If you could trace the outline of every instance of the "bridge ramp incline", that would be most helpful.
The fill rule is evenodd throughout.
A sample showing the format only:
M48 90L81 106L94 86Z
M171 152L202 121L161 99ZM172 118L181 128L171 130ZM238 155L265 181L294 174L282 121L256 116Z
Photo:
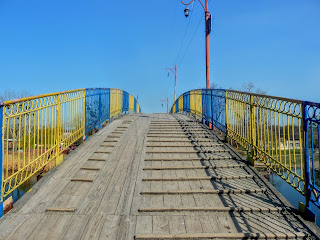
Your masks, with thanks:
M99 131L69 155L63 163L48 173L27 193L15 204L14 208L0 220L0 239L150 239L276 239L305 239L307 235L315 238L319 232L316 226L305 221L295 213L294 208L254 169L231 147L224 143L224 139L204 125L187 116L180 114L130 114L121 117Z

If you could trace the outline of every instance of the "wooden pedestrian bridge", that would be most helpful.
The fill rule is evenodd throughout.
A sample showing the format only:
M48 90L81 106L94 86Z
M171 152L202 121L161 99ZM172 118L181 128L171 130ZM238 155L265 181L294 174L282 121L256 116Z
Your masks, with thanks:
M310 204L317 206L318 199L314 200L316 186L314 182L314 152L307 151L310 156L306 162L302 155L302 145L309 147L302 133L307 130L304 119L292 114L289 122L282 120L280 125L266 124L267 112L276 110L258 111L259 105L253 109L243 100L238 107L229 95L206 90L189 92L189 99L183 95L174 103L170 114L143 114L135 98L121 90L109 89L104 100L103 89L84 92L58 93L50 101L38 100L49 97L45 95L2 103L3 112L1 116L3 121L2 136L2 203L30 176L41 173L43 177L22 197L15 203L13 208L0 219L0 239L134 239L141 240L176 239L319 239L320 229L311 220L314 216ZM252 164L258 161L282 177L307 199L306 203L301 205L300 211L291 205ZM296 130L302 141L300 148L281 149L260 141L260 137L275 142L282 131L290 131L281 138L295 139ZM67 155L62 154L75 142L86 134L87 139ZM46 168L51 161L58 163L64 155L62 163L46 172ZM30 148L38 149L33 142L40 144L40 153L30 154ZM9 137L18 139L11 148L8 142ZM243 113L235 116L227 112L236 110ZM35 107L26 107L22 104L39 104ZM41 104L49 105L46 111ZM82 120L77 113L85 114ZM71 112L75 117L70 123ZM278 118L273 114L269 119ZM210 107L206 102L210 97ZM246 141L246 136L254 142ZM306 188L312 189L310 195ZM16 153L15 148L22 150ZM105 116L103 111L110 113ZM74 98L74 103L68 104ZM295 179L300 179L296 184Z

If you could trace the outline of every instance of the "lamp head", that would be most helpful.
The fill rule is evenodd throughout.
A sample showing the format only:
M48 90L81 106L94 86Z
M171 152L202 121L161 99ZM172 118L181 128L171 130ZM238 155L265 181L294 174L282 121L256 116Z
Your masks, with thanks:
M189 15L190 10L187 6L184 10L185 17L187 18Z

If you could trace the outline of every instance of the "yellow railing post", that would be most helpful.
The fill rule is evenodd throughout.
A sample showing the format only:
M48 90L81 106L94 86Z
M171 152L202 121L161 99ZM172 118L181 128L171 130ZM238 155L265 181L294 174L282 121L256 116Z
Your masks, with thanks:
M248 155L248 160L249 164L254 166L254 161L255 143L255 134L254 119L255 121L254 112L253 95L250 95L250 135L251 151Z
M228 112L228 102L227 95L227 91L225 91L225 104L226 120L226 124L225 122L226 129L225 142L228 143L228 127L229 123Z
M60 132L60 94L57 95L56 108L56 162L57 162L59 157L60 151L60 145L61 141Z
M3 191L4 183L3 185L4 180L3 171L3 165L4 141L4 134L3 136L4 129L3 112L5 108L2 106L0 106L0 143L0 178L1 182L0 191L1 196L0 197L0 217L2 217L4 213L3 210L3 195L4 189Z
M86 90L84 90L83 101L83 126L84 124L83 129L83 141L87 140L86 139Z
M2 198L6 197L31 177L46 166L49 168L53 167L49 162L55 160L57 166L63 159L61 152L69 147L84 135L85 119L85 106L81 107L82 101L85 105L85 92L83 88L74 90L47 94L6 101L0 105L0 110L6 109L6 111L0 111L3 115L2 128L3 132L2 139L8 139L12 138L13 144L12 148L17 149L15 153L9 149L9 141L4 145L4 140L2 140L3 166L4 175L2 177L3 186L7 187L2 189Z

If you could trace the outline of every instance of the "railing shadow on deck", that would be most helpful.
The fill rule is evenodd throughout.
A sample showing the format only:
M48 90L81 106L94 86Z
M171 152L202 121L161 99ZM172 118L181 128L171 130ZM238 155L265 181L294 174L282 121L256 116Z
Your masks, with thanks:
M238 232L268 232L276 227L278 228L277 231L285 234L291 231L300 232L305 232L305 230L310 228L298 217L298 211L286 205L273 191L257 173L248 166L243 168L242 169L249 175L254 175L253 182L260 188L268 188L264 193L264 197L260 196L254 196L253 198L261 200L267 204L272 203L273 207L284 207L286 211L290 214L273 213L273 212L263 214L259 213L251 212L249 218L247 213L240 212L236 213L231 212L230 216ZM251 202L243 198L243 194L241 194L241 199L237 202L228 194L219 194L219 198L225 207L238 207L245 206L250 208ZM231 152L233 156L233 160L239 163L247 165L248 161L241 156L230 144L224 144L223 147ZM236 189L234 185L219 180L217 181L209 181L214 189ZM195 141L190 141L195 150L207 150L207 147L200 147L197 143L197 135L192 133L192 128L189 130L185 129L185 134L189 133L189 139ZM219 134L220 130L210 131L210 128L204 128L203 129L207 130L208 138L213 140L222 141L217 135ZM211 177L220 175L218 170L214 168L212 169L205 169L207 176ZM206 153L197 153L199 159L210 159L211 155ZM207 167L209 166L214 167L211 161L201 161L202 165ZM281 214L281 218L285 220L280 223L279 220L279 214ZM253 204L252 208L261 207L268 207L266 206L256 206ZM179 117L174 116L178 121ZM246 185L246 187L250 189L250 186ZM245 194L249 196L251 194ZM285 222L288 225L284 225Z

